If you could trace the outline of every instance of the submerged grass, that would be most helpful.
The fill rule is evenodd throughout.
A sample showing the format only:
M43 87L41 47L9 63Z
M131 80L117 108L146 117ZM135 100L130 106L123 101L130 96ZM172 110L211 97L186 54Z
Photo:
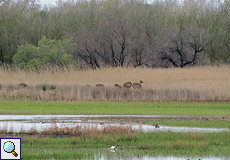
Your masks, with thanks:
M110 149L111 146L116 144L123 146L124 149L119 151L118 150L119 154L127 155L127 154L136 156L143 155L148 155L152 156L161 155L168 156L166 155L183 156L226 156L226 157L230 156L229 152L230 146L230 132L212 133L181 133L159 132L152 133L144 133L122 134L106 134L84 135L77 136L71 137L65 137L61 136L49 137L44 136L42 137L35 136L35 137L22 137L22 159L57 159L61 158L68 159L78 158L81 159L85 158L94 157L95 152L105 152Z
M61 114L71 114L69 115L78 114L107 114L112 115L121 114L142 115L140 114L146 115L144 114L151 115L217 115L224 116L229 119L230 113L230 103L226 102L115 102L111 101L103 102L98 101L87 102L81 101L83 102L51 102L19 101L0 101L0 114Z

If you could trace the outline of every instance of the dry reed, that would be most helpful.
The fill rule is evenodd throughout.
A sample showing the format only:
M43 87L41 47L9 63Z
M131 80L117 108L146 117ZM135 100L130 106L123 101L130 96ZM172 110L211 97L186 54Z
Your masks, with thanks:
M101 126L95 124L87 123L86 124L76 123L75 126L71 127L61 126L62 127L57 127L56 123L51 123L53 124L49 127L43 129L42 131L38 131L34 125L31 129L30 129L27 131L23 130L23 126L21 129L17 134L21 134L36 135L61 135L76 136L83 135L102 134L114 134L127 133L142 132L142 130L140 129L133 129L131 124L127 124L123 125L121 124L113 125L107 124L109 125L99 125ZM16 134L11 127L9 131L7 129L7 125L6 125L1 129L0 130L0 134ZM142 125L141 123L141 127L142 129Z
M62 126L59 128L54 124L50 127L47 128L43 130L40 134L51 135L80 135L101 134L111 134L130 133L139 132L141 131L137 130L132 129L132 125L131 124L121 125L109 125L111 124L105 125L101 125L101 128L94 124L94 125L89 123L85 124L76 123L74 127L68 127Z
M8 90L9 86L4 86L5 89L0 90L0 97L4 99L5 98L20 99L31 100L50 101L48 100L55 101L69 101L90 100L99 100L130 101L230 101L230 92L223 92L214 90L188 89L184 89L180 88L155 90L154 89L132 90L125 90L127 89L119 90L111 87L101 88L91 87L93 88L87 88L83 86L70 86L65 85L61 86L57 86L57 89L53 90L44 91L35 87L31 87L28 89L9 89Z
M64 101L87 100L123 100L146 101L230 101L230 66L221 66L217 67L198 67L179 69L180 68L162 69L134 68L108 68L104 69L79 71L71 69L65 71L61 70L56 72L48 71L35 72L15 71L0 69L0 85L1 83L0 97L5 98L35 99L40 100L59 100ZM117 90L114 88L114 84L118 84L123 85L123 83L128 81L135 82L139 82L140 80L144 81L143 85L143 90ZM57 89L43 91L39 86L43 84L55 85ZM104 84L106 88L96 88L95 85L99 83ZM20 88L19 83L25 83L29 86L26 88ZM87 86L88 83L91 86Z

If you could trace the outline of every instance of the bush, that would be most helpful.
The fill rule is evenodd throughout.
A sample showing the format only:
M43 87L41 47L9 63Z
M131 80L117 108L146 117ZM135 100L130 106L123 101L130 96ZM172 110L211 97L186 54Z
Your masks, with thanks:
M73 54L76 50L76 48L73 43L71 39L67 39L62 41L60 40L53 40L47 39L44 35L41 40L38 43L38 47L34 46L27 43L18 47L17 54L13 56L13 61L15 65L21 68L24 68L33 70L37 70L44 66L50 65L53 66L57 66L62 67L71 65L73 62Z

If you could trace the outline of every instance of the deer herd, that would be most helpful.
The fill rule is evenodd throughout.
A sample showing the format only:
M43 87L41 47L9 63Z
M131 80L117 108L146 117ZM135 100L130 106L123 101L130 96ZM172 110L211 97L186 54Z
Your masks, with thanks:
M135 83L127 82L122 85L124 86L122 86L118 84L114 84L114 87L117 89L130 89L132 87L135 89L142 89L142 87L141 83L143 83L143 82L141 79L139 83ZM96 87L106 87L102 84L96 84Z
M132 87L135 89L142 89L142 87L141 83L143 83L143 82L141 79L139 83L135 83L127 82L122 85L124 86L122 86L118 84L114 84L115 89L130 89ZM27 88L27 84L23 83L21 83L18 85L22 88L28 89ZM103 84L96 84L96 87L100 88L104 88L106 86ZM90 85L86 85L86 87L90 87Z

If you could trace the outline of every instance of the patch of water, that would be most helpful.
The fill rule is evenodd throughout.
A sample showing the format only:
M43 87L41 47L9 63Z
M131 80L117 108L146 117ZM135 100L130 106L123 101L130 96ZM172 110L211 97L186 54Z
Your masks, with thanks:
M99 158L95 158L94 160L229 160L229 157L216 157L212 156L208 157L192 157L194 158L186 157L182 157L166 156L168 157L160 156L155 157L151 156L135 157L112 157L114 158L109 157L109 158L103 155Z
M110 159L115 160L229 160L229 158L227 157L216 157L212 156L208 157L197 157L193 158L185 157L179 157L169 156L165 157L161 156L155 157L151 156L135 157L121 157L107 158L107 157L102 155L100 159L96 158L93 160L112 160Z
M36 120L42 119L40 120L49 119L74 119L91 118L127 118L125 119L134 118L197 118L197 120L200 116L179 115L178 115L0 115L0 120L29 120L38 119ZM221 116L201 116L204 118L218 118Z
M7 131L19 132L23 129L24 131L28 131L32 128L36 129L39 132L43 130L44 129L52 127L55 123L55 125L60 128L63 127L73 127L77 125L88 125L98 128L96 129L101 129L104 127L109 126L107 125L113 126L113 125L126 127L131 125L132 129L136 129L139 130L140 128L139 124L133 123L135 124L121 124L116 121L108 120L104 118L117 118L115 117L121 118L119 117L125 118L134 117L141 118L172 117L176 117L179 115L0 115L0 129L7 129ZM158 131L167 132L221 132L225 131L230 132L230 129L226 128L211 128L189 127L182 127L166 126L160 125L160 127L156 129L153 125L149 125L143 124L140 129L144 132L154 132ZM86 118L96 118L94 117L99 118L103 118L103 119L91 120L86 120Z

